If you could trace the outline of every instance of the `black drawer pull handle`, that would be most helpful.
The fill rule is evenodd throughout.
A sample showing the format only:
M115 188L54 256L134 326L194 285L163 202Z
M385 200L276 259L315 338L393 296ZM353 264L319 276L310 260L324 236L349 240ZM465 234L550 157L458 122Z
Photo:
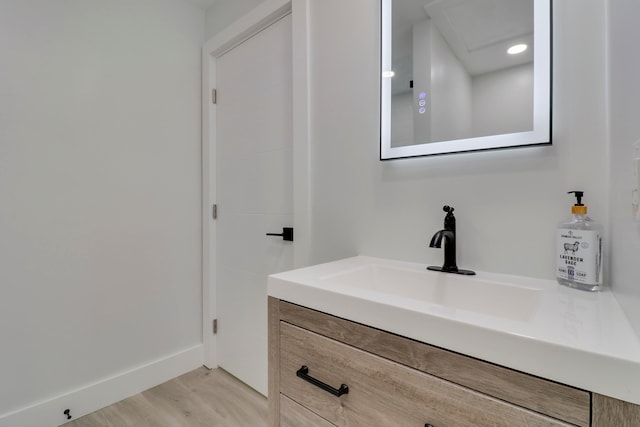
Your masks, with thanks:
M296 373L297 376L310 383L338 397L339 397L345 394L348 394L349 390L348 386L346 384L342 384L338 389L336 389L308 375L309 369L308 367L303 365Z

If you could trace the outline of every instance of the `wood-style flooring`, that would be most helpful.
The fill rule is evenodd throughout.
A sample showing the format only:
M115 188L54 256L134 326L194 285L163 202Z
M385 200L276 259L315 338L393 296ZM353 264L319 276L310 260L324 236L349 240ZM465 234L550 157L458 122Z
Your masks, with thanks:
M243 427L261 427L267 425L267 402L266 398L237 379L221 369L210 370L202 367L105 408L65 424L64 427Z

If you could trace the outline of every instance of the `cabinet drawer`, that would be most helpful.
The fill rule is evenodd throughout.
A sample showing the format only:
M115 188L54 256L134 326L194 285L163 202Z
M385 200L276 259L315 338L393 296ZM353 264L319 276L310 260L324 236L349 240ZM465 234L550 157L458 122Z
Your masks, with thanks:
M590 426L591 393L486 362L350 321L286 302L281 301L278 307L279 319L350 346L382 357L494 398L577 426L586 427Z
M529 426L568 426L568 424L493 398L333 340L280 321L280 392L329 421L339 426L373 425L422 426L428 423L436 427L492 426L497 427ZM337 397L297 376L296 372L304 365L308 367L308 374L336 389L343 383L349 386L348 394Z
M335 427L335 425L330 423L304 407L281 394L280 395L280 427Z

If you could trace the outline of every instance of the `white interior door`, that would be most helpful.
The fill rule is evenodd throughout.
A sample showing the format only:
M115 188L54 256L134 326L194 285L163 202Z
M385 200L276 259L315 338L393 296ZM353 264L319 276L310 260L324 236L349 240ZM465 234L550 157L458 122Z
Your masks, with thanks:
M282 227L293 227L292 79L291 16L288 15L218 58L216 62L217 95L216 128L216 182L218 213L216 247L216 310L218 319L217 356L219 366L265 395L267 394L267 300L266 287L268 274L293 268L293 243L265 233L282 233Z

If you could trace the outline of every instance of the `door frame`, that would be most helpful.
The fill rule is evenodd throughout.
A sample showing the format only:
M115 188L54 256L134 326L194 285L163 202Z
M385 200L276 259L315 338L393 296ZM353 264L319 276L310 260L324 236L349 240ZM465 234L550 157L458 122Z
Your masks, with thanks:
M293 142L293 224L295 231L295 243L293 247L294 268L298 268L309 265L310 253L310 160L309 103L310 99L309 72L309 0L265 0L265 1L205 43L202 49L202 332L204 365L212 369L217 367L216 337L213 333L212 324L217 315L216 302L217 287L216 278L216 222L212 217L212 207L216 202L216 105L212 103L212 89L216 87L216 64L217 58L287 15L292 14L292 28Z

